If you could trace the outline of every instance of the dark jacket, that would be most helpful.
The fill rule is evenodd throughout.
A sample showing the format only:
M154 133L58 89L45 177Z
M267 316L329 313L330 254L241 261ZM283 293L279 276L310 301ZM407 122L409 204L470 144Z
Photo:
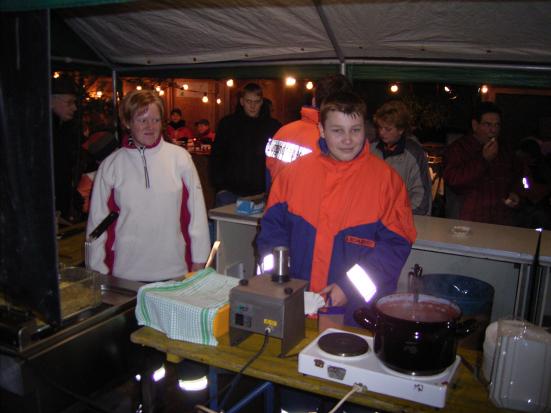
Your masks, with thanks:
M54 113L52 119L53 141L54 175L55 199L56 210L61 212L62 217L70 220L74 220L80 218L76 215L81 209L81 205L82 201L76 189L77 184L80 177L80 164L79 160L80 142L78 129L74 121L62 122Z
M263 113L257 118L252 118L246 115L240 106L236 112L223 118L218 125L210 159L210 176L212 183L216 190L227 190L241 196L257 194L265 191L265 149L267 142L281 126L280 122L275 119L271 118L269 114Z

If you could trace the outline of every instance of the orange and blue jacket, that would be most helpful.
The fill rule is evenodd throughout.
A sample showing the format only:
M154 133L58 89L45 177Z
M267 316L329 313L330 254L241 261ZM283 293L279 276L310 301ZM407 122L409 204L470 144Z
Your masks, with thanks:
M313 152L319 152L318 140L319 136L319 109L308 106L301 107L301 119L285 125L278 130L266 146L266 165L267 171L266 186L268 192L272 182L282 169L303 155Z
M313 153L300 158L281 171L273 183L265 213L261 221L261 230L257 239L258 251L261 257L268 254L277 246L285 246L290 249L291 277L310 280L309 290L316 292L333 283L338 284L348 298L345 315L345 323L352 324L353 310L366 304L345 273L357 263L370 275L377 287L376 298L396 291L398 279L416 236L412 213L406 189L401 178L392 168L369 152L369 145L365 145L362 151L354 160L346 162L338 161L328 156L324 138L320 140L321 152Z

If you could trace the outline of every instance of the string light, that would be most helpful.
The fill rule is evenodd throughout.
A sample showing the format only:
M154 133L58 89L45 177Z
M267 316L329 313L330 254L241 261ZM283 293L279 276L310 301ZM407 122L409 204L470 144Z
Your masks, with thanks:
M102 97L103 93L102 91L97 91L96 94L97 97L100 98Z
M183 91L184 90L188 90L189 89L189 85L186 83L185 82L182 86Z
M312 90L314 86L313 83L314 82L308 81L306 84L306 89L308 90Z
M162 90L161 87L162 86L157 85L155 88L156 91L159 92Z
M54 78L56 79L60 77L60 73L57 71L56 70L53 74L53 78Z
M206 92L205 92L202 98L202 102L204 103L208 103L209 100Z
M221 104L222 100L219 98L217 98L216 101L217 104Z
M229 87L233 87L234 86L234 82L233 79L229 79L226 81L226 85Z
M445 92L450 93L451 91L451 90L446 84L444 87Z
M161 89L159 92L159 95L162 96L165 94L164 90Z
M482 85L480 88L480 92L483 94L486 94L487 93L489 89L487 85Z
M390 92L395 94L396 93L399 91L399 87L398 84L395 83L390 86Z
M296 78L290 76L286 78L285 82L286 86L290 87L295 85L296 83Z
M142 86L141 85L137 85L136 88L136 90L141 91L142 90Z

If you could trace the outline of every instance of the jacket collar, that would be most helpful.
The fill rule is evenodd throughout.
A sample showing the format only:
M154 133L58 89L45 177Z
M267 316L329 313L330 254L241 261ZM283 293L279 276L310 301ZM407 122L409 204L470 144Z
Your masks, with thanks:
M404 153L405 149L406 138L403 135L397 143L390 147L388 146L381 140L377 143L376 147L381 151L383 155L383 159L385 159L392 156L396 156Z
M309 106L302 106L300 113L301 115L301 119L304 121L312 123L316 125L319 123L319 110L316 108Z
M122 147L132 149L138 149L139 147L135 142L131 135L129 133L125 133L123 136L122 141ZM145 146L145 149L149 149L154 148L160 145L160 144L163 139L161 134L156 141L153 144Z

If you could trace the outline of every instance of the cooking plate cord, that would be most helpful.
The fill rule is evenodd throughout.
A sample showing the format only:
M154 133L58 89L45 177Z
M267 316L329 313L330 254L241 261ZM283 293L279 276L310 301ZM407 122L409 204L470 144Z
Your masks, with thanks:
M258 351L253 355L234 377L231 382L227 384L224 388L220 390L216 396L217 398L229 388L229 389L222 400L219 406L219 411L222 411L230 396L239 382L241 378L243 373L264 351L268 343L271 330L270 328L266 328L262 345ZM211 399L208 399L203 405L208 405Z
M362 385L358 384L354 384L351 389L328 413L335 413L342 405L345 401L355 393L357 392L361 392L364 388Z

